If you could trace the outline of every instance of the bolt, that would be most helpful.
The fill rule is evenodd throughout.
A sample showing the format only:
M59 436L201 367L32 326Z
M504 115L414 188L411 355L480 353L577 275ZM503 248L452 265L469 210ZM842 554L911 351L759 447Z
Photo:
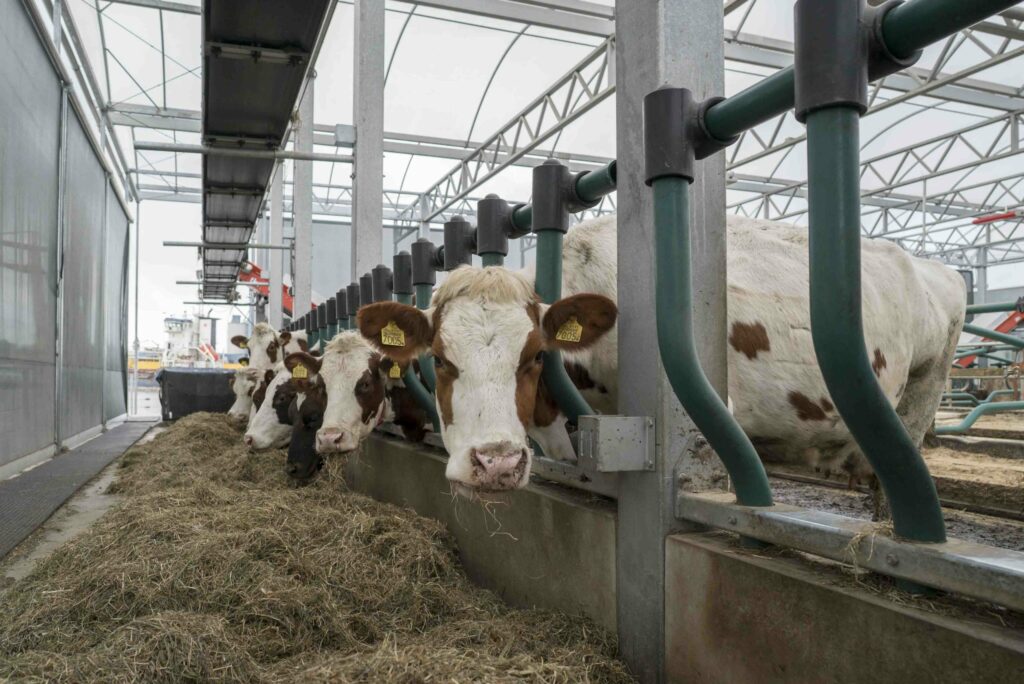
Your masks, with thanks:
M886 563L891 567L895 567L899 564L899 560L897 556L893 553L889 553L886 557Z

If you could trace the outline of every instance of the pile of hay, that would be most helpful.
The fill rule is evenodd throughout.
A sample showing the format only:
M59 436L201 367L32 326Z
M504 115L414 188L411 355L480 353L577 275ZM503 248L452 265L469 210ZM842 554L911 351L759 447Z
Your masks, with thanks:
M585 619L538 611L509 609L493 595L472 585L459 567L451 538L441 524L345 490L338 464L331 464L313 485L293 488L283 473L284 452L249 455L241 445L240 432L221 415L197 414L183 419L149 443L134 447L123 459L115 487L124 500L89 531L61 548L0 596L0 679L63 681L363 681L574 681L607 682L630 681L609 636Z

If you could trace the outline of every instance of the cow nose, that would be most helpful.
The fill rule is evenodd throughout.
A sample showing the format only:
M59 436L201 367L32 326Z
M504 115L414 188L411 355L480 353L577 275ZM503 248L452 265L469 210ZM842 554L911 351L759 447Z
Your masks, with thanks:
M484 488L494 490L506 490L518 487L524 474L527 462L527 449L514 447L506 444L487 446L471 449L470 458L477 484Z
M326 452L337 451L341 449L345 436L345 432L337 428L329 428L318 431L317 436L317 452Z
M247 447L252 448L254 444L254 439L253 437L249 435L245 435L243 439L244 443Z

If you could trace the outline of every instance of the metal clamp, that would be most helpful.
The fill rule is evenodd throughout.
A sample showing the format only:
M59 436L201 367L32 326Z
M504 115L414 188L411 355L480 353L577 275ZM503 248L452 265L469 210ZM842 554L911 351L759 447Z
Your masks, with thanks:
M599 472L653 471L655 467L655 454L654 423L652 418L643 416L596 415L580 415L579 420L579 455L581 459L592 459Z

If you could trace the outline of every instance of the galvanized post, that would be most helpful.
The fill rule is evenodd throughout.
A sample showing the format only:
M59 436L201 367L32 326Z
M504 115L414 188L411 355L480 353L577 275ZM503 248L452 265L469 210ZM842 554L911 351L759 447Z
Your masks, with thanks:
M663 85L687 86L699 100L724 94L723 4L694 0L671 2L641 2L618 0L616 10L618 233L619 372L621 378L619 412L624 415L653 417L656 422L657 453L655 471L620 473L617 533L617 616L620 654L642 683L665 681L665 537L685 527L673 517L677 482L689 490L713 489L726 480L717 458L696 459L704 440L680 408L656 354L636 353L637 349L648 349L657 337L655 317L653 206L651 191L644 185L643 97ZM724 155L716 154L701 163L691 190L690 214L692 228L694 327L701 363L710 382L721 395L726 389L725 171Z
M369 272L382 259L383 239L383 101L385 70L385 0L359 0L355 3L354 40L354 123L356 131L354 174L352 235L352 274Z
M283 321L283 296L282 292L283 276L283 253L279 250L268 250L267 260L268 286L269 291L268 316L269 322L275 329L279 329ZM284 163L278 160L275 164L271 186L270 203L270 228L269 243L276 245L283 244L283 185ZM299 317L303 305L296 297L293 301L292 318Z
M304 307L312 301L312 189L313 173L311 161L294 161L294 175L292 207L295 240L294 245L294 268L293 279L294 301L299 302L298 307ZM316 76L311 73L308 78L299 109L299 120L296 130L296 150L300 152L312 152L313 144L314 86Z

